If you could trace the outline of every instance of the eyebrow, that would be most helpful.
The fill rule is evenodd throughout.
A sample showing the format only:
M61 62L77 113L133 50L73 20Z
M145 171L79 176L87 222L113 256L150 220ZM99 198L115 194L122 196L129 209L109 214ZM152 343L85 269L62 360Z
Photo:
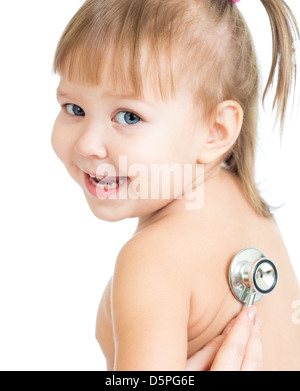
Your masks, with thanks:
M69 98L70 96L70 95L62 90L58 87L56 91L56 96L59 97L64 97Z
M140 97L134 93L125 94L119 93L115 93L112 91L108 91L103 93L103 97L113 98L127 100L125 99L136 101L138 101L151 107L154 108L154 106L151 102L147 101L141 97ZM72 95L67 92L63 91L59 86L56 91L56 95L58 99L58 97L63 97L69 99L73 99Z
M127 94L115 93L112 91L108 91L103 94L103 96L110 97L112 97L124 99L139 99L141 98L134 93ZM56 95L59 96L69 96L69 94L68 93L63 91L60 86L59 86L56 91Z
M116 93L109 91L103 94L104 96L117 98L126 99L141 99L134 93L126 94Z
M131 100L135 102L139 102L140 103L148 106L152 108L153 109L155 108L154 103L152 103L149 101L148 101L142 97L139 96L133 93L132 94L106 93L103 95L106 96L110 98L114 98L122 100Z

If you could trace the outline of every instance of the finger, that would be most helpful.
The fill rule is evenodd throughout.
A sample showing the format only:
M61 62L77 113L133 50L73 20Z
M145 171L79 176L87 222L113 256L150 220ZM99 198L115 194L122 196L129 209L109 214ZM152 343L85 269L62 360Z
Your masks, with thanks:
M212 340L203 348L192 356L187 360L186 371L206 371L210 369L215 357L223 342L225 337L229 332L235 320L235 318L226 326L221 335L218 336Z
M226 336L228 334L232 327L234 323L236 318L235 318L230 321L230 322L225 328L222 333L222 335Z
M216 354L220 348L225 337L224 335L220 335L211 341L203 348L188 359L186 366L186 371L205 371L209 370L211 366Z
M218 352L212 365L211 370L216 371L240 371L244 357L247 344L254 326L254 322L256 317L256 308L253 306L244 309L237 317L233 323L232 328L226 336L224 341Z
M253 327L246 349L244 358L241 369L243 371L259 371L263 370L263 352L260 327Z

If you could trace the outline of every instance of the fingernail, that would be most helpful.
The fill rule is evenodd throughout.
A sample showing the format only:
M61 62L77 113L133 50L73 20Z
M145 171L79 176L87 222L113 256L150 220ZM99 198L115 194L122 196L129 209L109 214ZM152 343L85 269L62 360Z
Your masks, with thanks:
M232 328L233 322L234 321L230 322L230 324L226 327L222 333L223 335L227 335Z
M254 324L256 320L256 313L257 315L256 307L252 305L253 306L247 307L247 314L250 319Z
M262 324L259 318L257 317L259 316L256 316L255 325L260 331L262 327Z

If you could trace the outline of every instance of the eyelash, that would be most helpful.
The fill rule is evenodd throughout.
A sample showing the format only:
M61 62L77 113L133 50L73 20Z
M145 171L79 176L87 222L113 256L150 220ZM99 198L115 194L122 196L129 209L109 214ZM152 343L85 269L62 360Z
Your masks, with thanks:
M112 118L112 121L117 123L117 125L124 126L131 126L131 127L138 124L142 121L143 121L142 117L138 114L135 113L135 112L124 109L120 109ZM135 116L139 118L139 121L135 123L131 124L123 124L116 121L116 117L121 113L130 114Z
M144 120L143 119L140 115L135 113L135 112L124 109L119 109L117 113L112 117L112 121L117 123L119 125L124 126L132 126L136 125L140 122ZM75 104L69 103L68 103L61 105L61 106L67 114L68 114L74 117L84 117L85 115L85 113L83 109L79 106ZM128 125L118 123L119 122L114 121L117 115L121 113L129 113L139 118L139 120L137 123L131 124L126 124ZM84 115L78 115L72 114L68 111L67 107L70 106L75 106L79 108L83 111Z
M67 103L60 106L63 108L66 113L67 114L68 114L75 117L84 117L85 115L85 113L83 109L79 106L75 104L69 103ZM83 111L84 115L78 115L76 116L75 114L71 114L68 110L67 107L70 106L75 106L79 108Z

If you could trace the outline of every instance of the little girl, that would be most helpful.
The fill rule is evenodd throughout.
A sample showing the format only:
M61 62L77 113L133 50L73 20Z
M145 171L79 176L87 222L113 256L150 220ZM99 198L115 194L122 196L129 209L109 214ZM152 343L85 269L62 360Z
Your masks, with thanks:
M256 305L263 327L264 370L300 370L300 326L292 321L293 303L300 298L300 290L279 230L267 204L260 195L255 183L254 172L259 92L259 73L251 35L235 1L225 0L88 0L68 24L57 47L53 68L61 77L57 95L62 109L55 123L52 138L53 148L70 174L81 187L92 211L100 220L112 221L139 216L136 232L120 251L117 258L114 273L102 297L97 318L97 338L106 357L109 370L184 370L187 359L218 335L243 306L230 293L227 276L232 257L245 247L258 247L277 264L279 279L275 291ZM300 36L294 16L283 0L261 0L270 18L273 36L273 62L264 97L273 83L277 84L274 102L283 129L286 107L295 75L294 42ZM196 194L196 202L190 202Z

